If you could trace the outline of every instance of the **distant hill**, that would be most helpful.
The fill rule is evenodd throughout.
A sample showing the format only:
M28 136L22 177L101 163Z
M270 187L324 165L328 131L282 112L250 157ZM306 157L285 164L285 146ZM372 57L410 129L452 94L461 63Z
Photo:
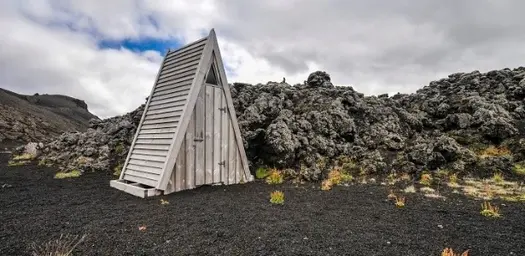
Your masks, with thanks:
M99 120L99 118L88 111L87 104L82 100L62 95L50 95L46 94L24 95L0 88L0 148L12 146L32 141L46 141L67 131L78 131L82 132L86 131L89 126L89 120L93 118Z

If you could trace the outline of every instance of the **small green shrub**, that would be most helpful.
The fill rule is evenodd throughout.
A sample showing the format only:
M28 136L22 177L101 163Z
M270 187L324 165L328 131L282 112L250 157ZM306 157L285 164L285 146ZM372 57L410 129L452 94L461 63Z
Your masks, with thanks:
M270 202L273 204L284 204L284 193L281 191L272 191L270 195Z
M59 172L55 174L55 179L73 178L75 178L80 177L81 173L79 170L73 170L69 172Z
M259 167L256 171L256 178L258 179L262 179L266 178L269 174L268 169L263 167Z
M122 163L120 163L116 166L115 166L113 170L114 170L114 171L113 175L118 176L120 176L123 166Z
M124 152L124 145L121 143L119 143L115 148L115 153L120 155L121 154Z
M30 162L28 161L14 161L10 160L9 162L8 160L8 166L12 167L17 166L21 166L26 164Z
M421 176L419 183L422 185L426 186L430 186L432 182L432 177L430 173L423 173Z
M525 176L525 168L524 164L515 164L512 169L515 174Z

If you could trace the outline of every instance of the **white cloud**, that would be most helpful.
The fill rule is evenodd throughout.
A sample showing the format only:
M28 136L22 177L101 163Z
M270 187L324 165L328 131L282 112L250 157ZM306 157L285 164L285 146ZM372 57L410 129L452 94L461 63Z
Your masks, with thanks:
M8 0L0 2L0 31L4 37L0 41L0 86L21 93L61 93L85 100L93 113L103 118L131 111L141 104L150 91L162 57L158 52L151 51L139 53L123 49L98 49L97 40L122 40L148 37L179 40L186 43L204 36L212 27L216 29L224 62L231 71L228 82L265 83L269 81L281 81L283 76L291 84L304 82L310 72L321 70L328 71L335 85L351 85L357 90L366 94L412 92L434 80L459 71L467 72L477 69L482 71L519 66L525 58L525 50L521 46L525 40L525 18L520 12L525 2L517 0L491 1L487 0L443 1L395 1L381 0L359 1L328 0L260 1L233 0L229 1L200 1L118 0L110 1L80 0L76 1L56 0L41 0L29 1Z

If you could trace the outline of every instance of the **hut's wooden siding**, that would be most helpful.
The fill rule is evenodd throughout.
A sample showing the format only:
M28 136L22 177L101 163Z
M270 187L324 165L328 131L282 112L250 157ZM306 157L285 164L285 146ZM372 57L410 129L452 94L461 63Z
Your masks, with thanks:
M223 89L219 86L205 85L201 89L187 130L185 134L184 145L179 152L176 161L174 171L174 175L172 175L164 194L190 189L206 184L235 184L248 179L240 161L240 152L236 140L229 111L226 105L225 95Z
M126 162L123 167L121 179L136 182L153 187L157 186L160 176L164 170L163 169L164 164L167 160L169 148L172 143L187 102L189 93L198 68L207 39L203 38L178 50L168 53L164 59L151 95L145 107L145 112L133 142Z

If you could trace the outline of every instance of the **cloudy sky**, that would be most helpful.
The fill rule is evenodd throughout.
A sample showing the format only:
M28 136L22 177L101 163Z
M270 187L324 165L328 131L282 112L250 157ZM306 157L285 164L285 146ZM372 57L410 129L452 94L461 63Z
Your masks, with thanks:
M164 53L169 48L175 48L207 35L211 28L215 28L226 67L229 82L265 83L269 81L281 81L284 76L290 84L301 83L315 70L327 70L335 85L349 85L366 95L397 92L409 93L451 73L489 70L525 66L525 1L519 0L359 0L221 0L148 0L1 0L0 8L0 87L24 94L44 93L69 95L86 101L91 112L103 118L123 114L142 104L149 93Z

